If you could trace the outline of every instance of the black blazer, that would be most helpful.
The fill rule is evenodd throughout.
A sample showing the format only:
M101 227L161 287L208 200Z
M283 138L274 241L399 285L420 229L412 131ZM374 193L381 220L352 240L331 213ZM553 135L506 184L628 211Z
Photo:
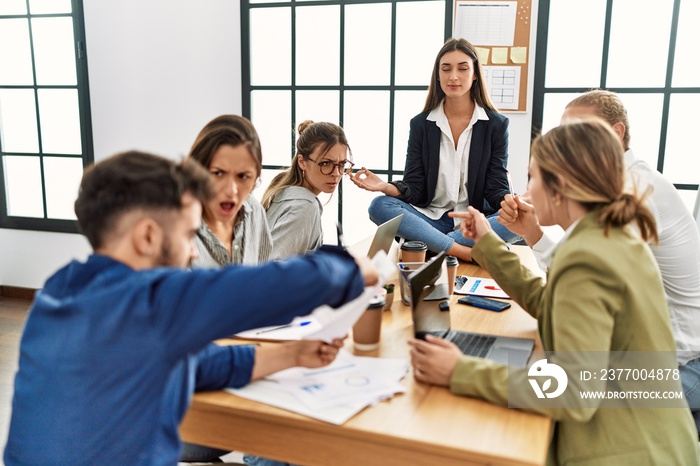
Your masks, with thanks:
M508 118L499 113L485 109L490 120L478 120L474 125L469 153L467 189L469 205L487 214L497 211L503 198L509 191L506 172L508 153ZM402 193L398 199L418 207L427 207L435 196L439 167L439 158L441 131L434 121L427 121L428 112L424 112L411 119L406 162L404 176L402 181L393 182Z

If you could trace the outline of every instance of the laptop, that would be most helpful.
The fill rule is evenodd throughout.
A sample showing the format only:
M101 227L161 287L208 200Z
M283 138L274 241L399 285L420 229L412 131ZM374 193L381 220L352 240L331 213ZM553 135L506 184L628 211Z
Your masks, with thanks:
M376 253L380 250L384 250L385 253L388 254L401 222L403 215L402 213L378 226L374 236L367 255L369 258L373 258Z
M408 277L411 291L411 304L415 338L425 339L425 334L431 334L443 338L456 344L464 354L490 359L502 363L525 368L536 343L532 339L517 338L450 330L450 307L440 303L448 303L449 296L444 293L442 288L447 286L445 278L447 274L442 272L445 253L441 252L434 259L415 271ZM436 296L443 299L435 299Z

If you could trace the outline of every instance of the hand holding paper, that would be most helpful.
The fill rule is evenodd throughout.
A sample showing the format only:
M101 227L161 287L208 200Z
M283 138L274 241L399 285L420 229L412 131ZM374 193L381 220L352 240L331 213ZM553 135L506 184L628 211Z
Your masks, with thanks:
M367 308L371 299L380 293L381 288L393 275L395 266L388 258L385 252L381 250L372 259L373 267L378 273L378 281L376 285L367 287L360 296L336 309L326 305L319 306L309 315L296 318L286 325L259 328L239 333L235 336L248 339L285 340L315 339L331 343L333 339L345 337L353 325Z

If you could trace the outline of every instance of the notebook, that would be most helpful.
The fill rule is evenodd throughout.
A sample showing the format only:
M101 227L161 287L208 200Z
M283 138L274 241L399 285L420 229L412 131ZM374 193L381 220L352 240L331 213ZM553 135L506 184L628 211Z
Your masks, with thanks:
M384 250L385 253L388 254L395 237L404 214L400 214L378 226L374 236L367 255L369 258L373 258L376 253L380 250Z
M444 311L440 309L440 304L447 300L426 300L436 289L446 285L445 276L442 272L445 253L441 252L431 261L412 273L408 278L410 283L412 316L414 328L414 333L416 338L424 339L426 334L431 334L453 342L460 348L464 354L490 359L502 363L522 367L526 366L534 347L534 339L517 338L450 330L450 312L449 307Z

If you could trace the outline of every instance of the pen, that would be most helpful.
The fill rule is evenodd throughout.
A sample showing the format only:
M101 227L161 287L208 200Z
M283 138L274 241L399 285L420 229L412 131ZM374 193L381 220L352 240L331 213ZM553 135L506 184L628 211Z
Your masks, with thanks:
M310 321L303 321L303 322L292 324L288 324L256 332L256 334L260 334L285 328L289 328L297 326L302 327L307 325L311 323Z
M501 289L495 286L489 285L488 285L483 288L490 290L495 290L500 291Z
M515 195L513 187L512 179L509 171L507 170L506 172L508 184L509 191L512 196L516 196Z

